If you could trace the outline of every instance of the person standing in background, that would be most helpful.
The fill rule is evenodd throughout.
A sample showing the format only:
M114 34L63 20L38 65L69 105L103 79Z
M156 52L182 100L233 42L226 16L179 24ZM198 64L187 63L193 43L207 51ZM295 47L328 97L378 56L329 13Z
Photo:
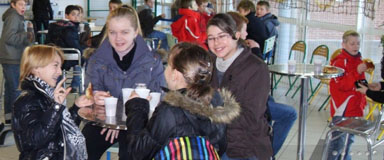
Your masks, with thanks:
M48 29L49 21L53 19L53 11L51 5L50 0L35 0L33 3L32 7L33 17L33 21L35 25L35 33L40 30L46 30ZM39 34L36 34L36 39L40 39L38 38L42 35Z
M10 5L11 7L6 10L2 16L3 23L3 27L2 34L0 40L0 63L2 64L4 81L5 80L4 102L5 124L11 124L12 107L15 100L21 92L17 90L19 83L20 66L20 62L24 49L34 41L33 25L29 22L27 26L27 31L25 31L24 22L24 14L26 10L26 0L11 0Z

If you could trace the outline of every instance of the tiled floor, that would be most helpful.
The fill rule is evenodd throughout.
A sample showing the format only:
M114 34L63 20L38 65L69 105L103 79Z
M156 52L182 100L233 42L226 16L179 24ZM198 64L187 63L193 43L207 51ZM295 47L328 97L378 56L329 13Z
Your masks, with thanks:
M325 86L322 90L319 95L312 104L310 104L308 108L307 125L305 140L304 152L305 156L304 159L313 159L315 160L320 159L316 151L321 150L322 146L318 146L319 141L325 138L325 135L328 130L327 125L328 125L327 120L329 116L329 109L325 111L323 110L317 111L319 107L325 99L327 90ZM284 145L276 157L276 159L281 160L296 160L298 129L298 122L296 121L288 136ZM287 78L284 78L280 85L279 83L278 89L274 92L274 96L277 102L288 104L295 107L298 112L299 100L299 92L293 100L290 96L284 96L285 92L288 89ZM363 160L368 158L365 157L366 146L365 142L362 138L356 137L355 142L352 146L353 159ZM19 153L14 145L8 146L0 147L0 160L17 160ZM380 146L375 149L376 151L374 158L376 160L383 159L384 146ZM114 152L112 155L112 159L118 159L116 154ZM2 114L0 114L0 119L3 119ZM69 102L73 101L73 98L70 98ZM379 79L379 77L374 77L375 80ZM105 159L105 155L104 155L102 159ZM12 137L9 139L13 140Z

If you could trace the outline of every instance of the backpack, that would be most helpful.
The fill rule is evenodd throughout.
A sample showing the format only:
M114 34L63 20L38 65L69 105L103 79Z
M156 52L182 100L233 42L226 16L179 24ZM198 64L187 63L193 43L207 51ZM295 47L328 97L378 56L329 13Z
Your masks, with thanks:
M162 147L155 155L152 160L186 160L184 159L193 160L219 160L220 158L215 149L206 138L200 136L190 137L187 136L183 137L178 137L171 139L167 145Z
M157 152L153 158L153 160L187 160L185 159L192 160L221 160L216 150L206 137L198 136L185 136L181 137L171 138L168 143L164 146ZM189 121L192 125L194 129L198 128L198 131L201 131L200 127L197 127L197 123L196 125L184 111L185 115ZM201 133L203 132L198 132Z

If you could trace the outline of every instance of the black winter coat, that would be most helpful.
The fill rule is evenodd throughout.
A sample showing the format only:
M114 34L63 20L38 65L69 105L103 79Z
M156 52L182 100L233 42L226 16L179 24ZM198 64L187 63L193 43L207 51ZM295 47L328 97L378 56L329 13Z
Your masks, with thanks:
M161 18L161 16L154 17L152 12L151 8L146 8L139 12L139 14L138 14L140 22L141 28L143 32L144 37L146 37L153 32L154 28L154 27L156 24Z
M41 91L37 89L32 81L24 80L21 85L22 92L21 94L14 103L12 121L12 127L17 147L20 152L19 159L22 160L38 160L48 157L51 159L59 160L63 159L64 150L63 137L60 126L62 122L63 111L65 106L57 104L49 97ZM68 109L72 117L78 125L81 120L77 113L79 107L75 106ZM55 109L55 105L60 105L59 109Z
M34 20L52 20L53 18L53 11L50 2L50 0L35 0L33 3L32 9L34 18Z
M255 16L255 12L251 12L245 17L247 18L249 22L247 25L247 32L248 34L246 38L249 39L255 40L260 46L260 51L262 52L264 48L264 46L265 40L269 38L267 34L267 32L266 28L264 24L260 19Z
M171 91L165 96L163 101L157 107L153 115L147 125L148 117L148 112L149 108L148 101L143 99L137 98L131 100L126 103L127 123L127 127L133 129L128 131L130 135L127 138L129 147L127 152L129 159L135 160L152 159L155 154L160 150L162 146L167 145L168 141L173 138L183 136L204 136L208 138L211 143L217 150L220 156L225 151L226 145L225 137L226 131L225 124L229 123L240 114L240 107L228 91L223 91L224 105L222 106L213 107L213 105L205 106L200 103L189 98L177 91ZM195 129L193 123L200 127ZM220 97L218 94L214 97Z

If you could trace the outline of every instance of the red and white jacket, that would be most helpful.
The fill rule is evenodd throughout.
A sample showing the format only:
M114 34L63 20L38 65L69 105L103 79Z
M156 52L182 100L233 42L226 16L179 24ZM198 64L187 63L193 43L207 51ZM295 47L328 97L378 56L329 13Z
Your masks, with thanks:
M332 99L331 102L331 116L356 117L362 117L364 108L366 104L366 100L365 95L358 92L356 90L355 82L358 80L365 79L365 73L359 74L357 71L357 66L361 63L363 63L361 58L361 54L354 56L350 55L347 51L343 49L340 55L339 55L331 61L331 65L334 66L339 67L345 70L344 75L340 77L331 79L330 84L330 91Z
M176 21L171 24L172 34L177 38L179 42L189 42L196 43L203 47L207 50L207 46L205 45L206 37L206 32L202 32L200 27L201 19L200 13L189 9L180 8L182 9L179 9L179 14L183 16L182 17Z

